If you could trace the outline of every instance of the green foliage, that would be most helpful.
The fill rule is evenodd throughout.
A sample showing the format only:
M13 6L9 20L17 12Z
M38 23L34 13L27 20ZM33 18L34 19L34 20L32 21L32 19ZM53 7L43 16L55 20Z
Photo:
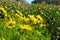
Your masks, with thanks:
M60 30L59 27L60 29L60 11L58 9L60 8L56 6L50 5L44 4L46 5L38 4L33 5L35 4L29 6L29 8L28 6L26 10L26 7L24 11L22 11L26 14L30 14L28 13L36 15L40 15L44 18L45 22L47 25L47 27L50 33L52 33L52 40L53 40L56 39L54 40L59 39L60 37L59 38L56 36L58 36L60 32L57 30Z
M0 39L2 39L3 36L6 40L56 40L57 39L58 40L60 37L59 36L60 36L60 10L58 10L59 8L58 6L48 5L48 4L44 4L43 6L42 4L31 4L31 5L25 5L24 7L22 5L18 4L17 6L16 4L13 3L13 4L9 4L9 3L0 3L1 7L5 8L6 11L7 11L8 15L10 15L13 20L17 22L17 24L15 25L16 26L16 28L11 29L7 28L5 29L5 22L9 21L9 19L6 18L6 17L3 20L0 18ZM30 14L30 15L35 15L36 16L36 15L41 15L44 20L44 23L46 24L46 28L45 27L39 28L39 26L37 25L30 24L32 27L33 28L33 31L30 31L28 30L27 32L26 30L21 30L21 29L18 29L20 24L23 24L23 22L19 20L18 20L18 17L15 16L16 13L16 10L21 10L23 14L23 17L27 17L28 14ZM40 31L38 32L39 34L37 34L37 31ZM1 11L0 11L1 14ZM41 33L41 34L40 33ZM39 34L40 34L40 35ZM52 34L52 35L51 35ZM57 37L58 36L58 37Z
M1 24L0 24L0 40L51 40L51 33L48 32L48 30L45 25L45 27L43 26L43 27L41 27L37 24L35 25L32 23L27 24L30 25L32 27L32 30L31 31L30 30L22 29L20 28L21 26L20 26L21 24L25 24L24 22L18 19L18 17L16 16L16 13L17 13L16 11L19 10L19 12L22 11L23 17L28 17L28 14L32 15L31 14L34 15L35 17L37 14L40 15L40 13L39 13L40 11L39 11L40 9L38 9L39 7L37 4L35 7L34 5L30 5L29 7L32 7L28 9L28 6L27 7L26 6L22 8L20 6L21 6L19 3L17 6L16 4L4 3L5 2L1 3L1 6L3 10L5 9L7 11L7 13L6 12L7 16L4 17L3 19L2 18L0 18L0 22ZM1 13L2 10L0 10L0 13L3 15L3 12ZM44 16L43 16L41 14L42 18L44 18ZM12 28L8 28L8 27L12 27ZM45 23L42 23L42 24L45 24ZM36 7L37 5L38 7ZM11 21L11 19L13 20ZM15 22L17 23L15 24ZM14 23L15 25L13 25ZM35 9L35 8L37 8ZM35 12L37 12L35 13ZM0 15L0 16L2 16ZM4 8L4 9L3 8ZM45 19L44 19L45 20ZM13 26L12 26L13 25Z

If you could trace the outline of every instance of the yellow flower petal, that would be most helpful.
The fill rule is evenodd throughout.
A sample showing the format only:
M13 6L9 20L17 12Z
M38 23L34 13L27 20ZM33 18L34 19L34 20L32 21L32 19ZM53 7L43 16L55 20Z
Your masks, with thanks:
M46 24L40 24L40 27L44 27L42 26L46 27Z
M33 16L35 15L28 15L31 21L35 24L37 23L37 19Z
M26 22L29 22L30 20L30 19L25 17L23 20Z
M17 16L19 20L22 20L25 19L21 16L17 14L15 15Z
M33 29L28 25L23 25L25 24L19 26L22 28L20 29L31 30Z
M38 17L36 18L43 22L43 18L39 15L35 16Z
M19 15L22 16L24 15L20 12L22 11L16 10Z
M7 11L2 7L0 7L0 10L4 12L3 13L6 17L7 15Z

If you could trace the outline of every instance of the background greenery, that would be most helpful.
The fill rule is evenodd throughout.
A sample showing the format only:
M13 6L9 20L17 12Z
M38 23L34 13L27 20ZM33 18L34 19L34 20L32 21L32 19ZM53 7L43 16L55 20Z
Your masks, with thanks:
M56 39L59 40L60 39L60 9L59 9L59 6L56 6L56 5L48 5L48 4L43 4L43 5L42 4L29 4L29 5L28 4L22 4L22 5L17 3L10 3L10 2L0 2L0 7L2 7L5 8L6 11L6 10L8 15L10 15L12 19L14 19L18 23L15 25L16 26L16 28L10 29L7 28L7 29L4 29L5 28L5 22L8 22L6 21L8 19L4 17L4 19L3 20L1 20L2 18L0 18L0 23L1 25L0 25L0 39L3 40L3 38L5 38L5 40L56 40ZM36 29L33 30L33 31L25 31L25 30L21 30L20 29L18 30L18 25L22 24L22 22L18 20L17 20L17 17L14 16L16 14L16 10L21 10L24 16L27 17L28 14L35 15L36 16L36 15L41 15L44 20L44 23L46 24L46 28L44 27L43 28L38 28L38 26L36 27ZM39 32L41 32L41 36L40 36L36 34L36 30L38 30ZM0 15L1 16L1 15ZM3 17L3 16L2 16ZM9 21L9 20L8 20ZM34 26L34 25L33 26ZM31 34L31 35L30 35ZM28 36L28 37L27 37Z

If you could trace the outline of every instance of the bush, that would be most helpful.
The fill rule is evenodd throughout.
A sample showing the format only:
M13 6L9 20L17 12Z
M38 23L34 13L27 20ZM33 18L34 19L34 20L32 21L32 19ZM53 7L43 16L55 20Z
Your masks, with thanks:
M26 14L26 12L23 12L27 10L22 10L25 8L20 8L20 5L16 5L7 3L1 3L0 12L0 40L50 40L51 39L50 36L51 38L51 33L49 33L47 28L46 27L46 23L44 21L43 17L41 17L41 15L30 14ZM32 11L33 11L33 10L32 9ZM29 12L28 11L28 13L29 13ZM2 19L2 17L3 17L3 18Z
M44 19L44 21L47 25L47 29L48 29L51 34L52 32L52 38L51 36L52 40L54 40L59 39L60 37L56 37L60 35L59 31L60 29L59 30L60 26L59 28L60 24L60 17L59 6L52 5L44 4L46 5L38 4L34 4L36 5L32 4L32 5L29 5L26 10L26 7L24 11L22 11L26 14L30 14L28 13L36 15L41 15Z
M7 3L1 3L0 12L0 39L3 40L50 40L59 39L59 31L60 29L59 28L60 24L59 26L60 20L59 21L60 17L60 13L58 11L58 7L56 6L47 5L46 3L46 5L38 4L33 5L35 4L27 5L26 4L23 8L23 6L19 4L18 5Z

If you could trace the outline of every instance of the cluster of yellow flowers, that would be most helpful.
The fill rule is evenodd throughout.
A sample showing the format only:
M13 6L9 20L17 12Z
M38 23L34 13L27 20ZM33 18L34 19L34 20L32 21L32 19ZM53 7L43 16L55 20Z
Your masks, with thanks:
M18 19L27 23L31 23L30 22L34 24L34 25L39 24L40 27L46 26L46 24L43 24L44 20L43 19L40 15L35 16L33 15L26 15L29 17L25 17L25 15L23 18L23 14L19 11L17 9L16 17L17 15ZM20 25L21 29L31 30L31 27L27 24L28 25L22 24L24 25Z
M28 15L31 21L35 24L39 24L41 28L42 27L47 25L42 23L44 22L44 21L42 17L39 15L36 16L37 18L34 17L34 15Z
M21 20L23 20L23 21L28 22L31 20L34 24L41 23L43 22L43 18L40 15L37 15L36 17L34 15L27 15L29 18L27 18L22 16L23 14L17 10L16 16ZM20 13L18 14L18 13ZM37 17L37 18L36 18Z
M40 15L35 16L33 15L26 15L29 17L25 17L25 15L23 18L23 15L21 11L17 10L15 11L18 13L14 14L18 17L19 20L26 22L25 23L30 23L30 22L34 24L34 25L39 24L40 27L46 26L46 24L43 24L44 20L43 19ZM11 17L9 15L9 20L6 24L6 25L8 28L12 28L16 26L14 26L16 23L16 21L13 21ZM29 30L33 30L32 29L28 24L25 25L23 22L23 25L20 25L21 29ZM3 14L8 17L7 12L3 7L0 7L0 10L3 11Z

